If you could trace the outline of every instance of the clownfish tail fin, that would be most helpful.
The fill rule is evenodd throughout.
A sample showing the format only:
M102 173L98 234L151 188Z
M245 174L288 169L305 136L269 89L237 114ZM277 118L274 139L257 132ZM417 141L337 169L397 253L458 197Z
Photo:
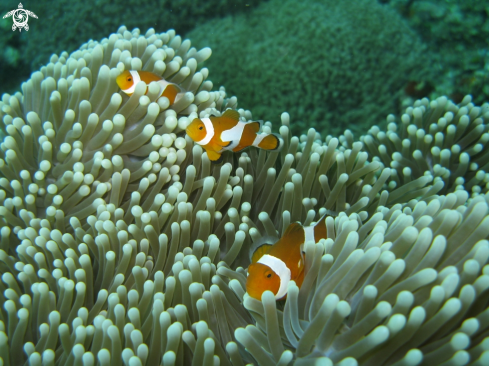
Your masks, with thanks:
M282 148L283 144L283 140L276 134L267 134L263 133L261 134L257 134L257 135L252 145L266 150L279 150Z
M161 96L167 97L169 100L171 105L173 104L175 100L177 95L180 91L180 89L174 84L170 84L168 85L167 85L163 92Z

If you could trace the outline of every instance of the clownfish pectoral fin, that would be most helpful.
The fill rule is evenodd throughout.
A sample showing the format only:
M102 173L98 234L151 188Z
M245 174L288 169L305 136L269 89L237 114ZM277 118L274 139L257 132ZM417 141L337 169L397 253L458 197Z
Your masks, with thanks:
M255 139L252 144L252 145L262 149L269 150L276 150L280 149L283 145L282 139L275 134L267 134L263 133L261 134L257 134Z
M212 161L212 163L217 164L221 164L223 161L224 157L221 155L216 161Z
M214 163L218 164L222 162L223 158L222 154L216 152L212 150L207 150L207 154L210 161Z
M227 109L222 115L221 117L225 117L233 120L237 122L239 121L240 115L238 111L231 109Z

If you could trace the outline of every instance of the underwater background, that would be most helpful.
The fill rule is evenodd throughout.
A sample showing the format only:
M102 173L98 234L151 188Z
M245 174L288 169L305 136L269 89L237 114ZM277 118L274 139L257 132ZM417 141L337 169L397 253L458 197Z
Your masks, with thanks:
M213 84L226 86L228 93L239 97L241 107L251 110L258 118L276 123L281 113L287 110L295 120L293 132L298 133L313 127L323 134L340 134L346 126L356 132L365 132L371 125L381 123L389 113L398 113L416 98L446 95L458 104L466 94L471 94L479 105L489 97L487 55L489 32L487 1L442 1L388 0L356 3L354 8L348 1L191 1L187 0L147 2L98 0L86 2L68 1L48 1L37 3L33 12L40 18L29 21L32 32L11 32L12 18L0 21L3 35L0 39L0 83L3 92L12 92L36 70L47 63L52 53L72 52L89 39L99 40L113 32L122 24L129 28L164 30L173 28L182 37L191 39L196 48L209 46L213 49L213 57L204 65L211 70ZM18 1L6 0L0 4L0 12L4 14L18 6Z
M0 20L0 247L0 365L290 365L489 365L489 83L489 0L382 0L314 1L270 0L64 1L22 2L31 13L27 29L12 30L12 16ZM293 221L309 226L330 210L338 214L326 217L327 239L304 243L306 276L301 287L290 281L286 301L278 301L267 291L260 301L246 295L247 269L252 248L265 240L278 240ZM210 163L207 153L184 132L190 121L210 115L220 116L228 108L237 110L242 121L264 120L263 133L277 132L284 143L278 152L250 148L241 153L225 153L223 164ZM150 70L186 90L185 97L174 104L138 87L131 97L121 92L115 80L123 70ZM17 1L5 0L0 3L1 16L21 6Z

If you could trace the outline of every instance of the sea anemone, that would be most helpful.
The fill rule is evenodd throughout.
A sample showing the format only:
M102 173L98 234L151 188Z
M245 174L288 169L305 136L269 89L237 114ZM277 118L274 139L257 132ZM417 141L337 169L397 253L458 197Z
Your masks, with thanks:
M484 178L478 179L488 161L483 151L469 155L487 140L468 137L487 119L485 107L474 107L467 97L459 107L444 99L417 102L397 125L391 116L387 134L376 128L356 142L348 130L339 139L329 136L324 141L313 128L299 138L289 134L290 116L283 112L279 130L285 145L278 153L252 149L237 155L227 154L222 165L211 164L205 152L182 133L192 118L219 114L238 105L235 97L227 98L225 88L213 92L207 69L197 66L211 55L210 48L198 51L172 31L159 34L150 29L145 35L123 28L100 43L91 41L72 54L53 55L50 62L21 86L24 93L4 94L0 103L1 129L5 137L0 145L0 356L4 365L133 365L286 365L293 361L298 365L416 364L488 364L489 290L489 209ZM264 235L279 236L292 221L309 224L320 217L327 208L340 214L326 219L328 238L317 243L306 242L306 277L300 290L292 281L286 301L277 304L269 291L258 302L244 293L250 246ZM443 122L447 123L434 132L449 135L450 125L468 119L465 129L453 139L473 160L467 169L458 169L445 180L450 165L437 167L436 152L427 141L419 151L434 160L407 174L416 157L397 158L397 138L411 137L411 120L420 130ZM131 97L120 94L114 80L123 69L152 70L189 91L171 107L165 97L156 100L156 85L139 84ZM242 120L251 120L251 112L239 109ZM270 133L272 125L265 122L264 130ZM450 111L455 115L449 122L446 117Z

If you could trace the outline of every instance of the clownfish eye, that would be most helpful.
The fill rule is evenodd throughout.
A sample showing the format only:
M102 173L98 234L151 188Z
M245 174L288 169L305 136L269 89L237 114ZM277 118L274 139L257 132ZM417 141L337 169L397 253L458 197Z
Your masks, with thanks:
M199 126L199 130L203 130L204 126L200 125L202 126Z
M267 278L271 278L272 276L271 272L270 274L269 272L267 275Z
M132 81L132 79L133 78L129 77L127 79L128 82Z

